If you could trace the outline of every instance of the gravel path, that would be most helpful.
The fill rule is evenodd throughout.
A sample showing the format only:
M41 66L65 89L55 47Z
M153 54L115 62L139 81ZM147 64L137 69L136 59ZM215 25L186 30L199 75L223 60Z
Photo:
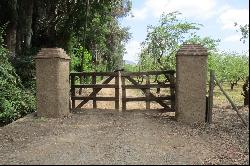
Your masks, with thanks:
M234 111L226 108L217 108L213 110L213 124L209 126L203 125L197 125L189 126L173 120L172 116L154 111L137 111L121 112L109 110L105 111L101 110L87 110L75 113L64 119L49 119L36 117L35 114L31 114L8 125L0 128L0 165L19 164L71 164L121 164L125 165L132 164L233 164L249 164L249 130L244 127ZM103 108L110 109L114 108L114 103L103 102L98 104L98 108ZM127 108L141 109L145 108L145 103L132 103ZM248 120L249 113L249 109L246 107L240 110L244 118ZM107 90L99 94L106 96L113 96L114 92ZM128 91L127 95L139 94L137 92ZM91 101L85 107L92 108ZM158 106L153 103L151 108L157 108Z
M37 118L32 114L0 129L0 164L124 164L223 164L249 164L249 155L248 140L249 132L242 125L235 114L225 110L215 110L215 115L214 124L210 126L188 126L173 120L169 117L155 112L136 111L130 112L125 112L103 111L94 110L75 113L64 119L53 119ZM241 110L245 118L248 116L248 110ZM227 118L222 119L226 114Z

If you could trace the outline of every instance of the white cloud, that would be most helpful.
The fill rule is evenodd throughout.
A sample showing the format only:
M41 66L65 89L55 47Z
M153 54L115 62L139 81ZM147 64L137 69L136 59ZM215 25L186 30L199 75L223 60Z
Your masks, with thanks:
M218 20L222 25L222 29L235 29L234 24L236 22L241 25L245 25L245 24L249 23L249 10L247 9L236 9L228 8L219 16Z
M138 55L140 52L140 42L136 41L137 40L133 40L131 41L126 45L126 49L127 53L125 54L124 59L127 60L134 61L134 62L138 61Z
M141 9L136 9L132 10L132 16L131 16L126 19L133 20L143 20L147 17L148 13L148 8L145 7Z
M229 36L224 39L224 42L239 42L241 37L240 35L236 34Z
M133 9L131 14L135 17L128 17L125 19L132 20L143 20L150 15L152 15L155 17L159 18L164 12L167 13L177 11L181 12L185 17L190 17L202 19L206 19L211 17L212 16L216 13L214 8L216 7L216 0L202 0L202 4L200 0L145 0L145 4L144 2L142 9Z
M179 11L180 12L186 17L193 17L201 19L205 19L209 18L215 14L215 10L214 9L216 6L216 1L214 0L201 0L203 1L197 0L146 0L145 6L150 9L148 10L153 13L154 16L159 17L163 12L167 13L175 11Z

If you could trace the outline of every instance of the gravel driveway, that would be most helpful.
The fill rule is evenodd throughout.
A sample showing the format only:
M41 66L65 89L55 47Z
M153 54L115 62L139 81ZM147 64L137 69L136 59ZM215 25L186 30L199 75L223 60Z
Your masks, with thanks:
M102 164L200 164L249 164L249 152L248 143L249 131L244 128L234 112L226 110L215 110L214 123L212 126L199 125L188 126L174 120L157 112L136 111L130 112L103 111L94 110L76 113L65 119L53 119L37 118L32 114L0 129L0 164ZM248 115L248 110L242 110L246 119Z

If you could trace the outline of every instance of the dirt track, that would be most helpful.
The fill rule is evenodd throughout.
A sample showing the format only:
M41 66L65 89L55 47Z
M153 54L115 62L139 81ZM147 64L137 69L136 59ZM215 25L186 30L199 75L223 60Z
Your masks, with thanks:
M188 126L174 120L157 112L140 111L126 112L91 110L76 113L65 119L53 119L37 118L32 114L0 129L0 164L125 164L227 164L249 164L249 132L242 124L234 111L226 109L215 109L213 117L214 122L212 126L198 125ZM246 120L248 118L248 107L240 110Z
M85 111L85 112L71 115L71 118L61 119L44 119L36 118L31 115L14 123L0 129L0 139L1 143L0 150L0 164L249 164L248 131L243 128L239 120L234 119L235 115L230 114L230 121L219 122L217 118L215 124L210 127L202 126L188 126L174 121L166 117L160 117L158 113L128 112L121 113L110 111ZM222 111L221 115L227 113Z

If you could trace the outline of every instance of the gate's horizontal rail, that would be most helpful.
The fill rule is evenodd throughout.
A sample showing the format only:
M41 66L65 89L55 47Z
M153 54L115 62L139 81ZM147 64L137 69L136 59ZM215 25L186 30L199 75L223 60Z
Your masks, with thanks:
M155 101L170 100L174 100L174 97L170 96L167 96L163 97L148 97L150 98L144 97L128 97L122 99L127 102L134 101Z
M155 71L141 72L122 72L121 75L122 77L131 76L135 76L150 75L156 75L167 74L171 75L175 74L175 71L173 70L169 70L167 71Z
M119 88L119 86L114 84L105 84L107 85L103 84L102 85L92 84L84 85L80 84L82 85L74 85L71 87L78 88L92 88L96 89L101 88Z
M71 71L70 76L118 76L118 73L116 72L72 72Z
M87 101L91 100L102 101L114 101L119 100L115 97L87 97L73 96L74 97L70 97L74 100L80 100Z
M141 89L156 88L168 88L172 87L170 88L175 88L175 85L171 84L161 84L163 85L159 84L149 84L147 85L122 85L122 88L129 89Z
M80 108L89 101L92 100L93 102L93 108L97 108L96 101L115 101L115 109L121 109L120 104L118 103L122 102L122 110L126 110L126 103L136 101L146 101L146 109L150 109L150 102L155 102L160 104L165 110L169 111L174 112L175 94L175 81L174 77L175 71L173 70L169 70L167 71L159 71L137 72L74 72L70 73L71 85L71 91L72 109ZM170 88L171 95L167 96L156 96L150 92L150 88L158 88L157 91L161 88ZM111 88L115 90L115 97L96 97L97 93L103 88ZM145 97L126 97L126 89L139 89L145 93ZM89 88L93 89L93 92L87 96L79 96L75 93L76 88ZM156 76L156 80L160 75L165 75L166 80L157 84L153 83L150 84L150 76ZM82 78L83 77L92 77L92 83L87 85L86 84L76 83L76 77ZM138 77L147 79L145 84L140 84L133 78ZM108 77L100 84L96 84L97 76ZM126 79L132 83L132 85L126 85L125 80ZM75 106L75 100L81 101L76 108ZM109 84L114 77L115 79L115 84Z

